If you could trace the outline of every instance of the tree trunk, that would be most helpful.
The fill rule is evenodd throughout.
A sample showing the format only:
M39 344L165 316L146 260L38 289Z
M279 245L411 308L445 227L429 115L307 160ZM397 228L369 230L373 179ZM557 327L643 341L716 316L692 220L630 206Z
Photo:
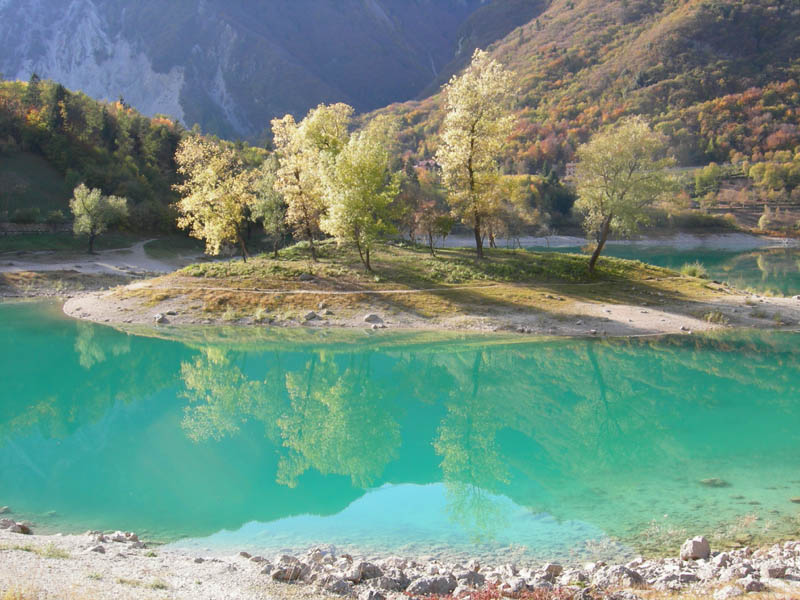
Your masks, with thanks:
M240 233L238 236L243 260L246 264L248 258L249 254L247 250L244 238Z
M370 259L370 249L368 246L365 251L366 259L366 267L368 271L372 272L371 264Z
M496 241L494 234L490 230L489 236L490 248L497 248Z
M279 238L276 236L274 240L273 247L273 258L277 259L278 257L279 243Z
M434 241L434 237L432 232L428 233L429 242L429 246L430 252L433 257L435 257Z
M483 237L481 232L480 223L480 218L476 217L474 228L474 233L476 244L476 248L477 258L482 259L484 258L483 247Z
M360 258L365 267L369 271L371 271L371 268L369 260L369 249L367 248L365 253L361 246L360 242L356 238L356 243L357 249L359 253Z
M606 243L610 229L611 219L612 221L612 215L608 215L603 223L597 245L590 259L588 267L591 274L593 272L597 261Z
M88 248L88 253L90 254L94 254L94 250L93 248L96 235L95 233L90 233L89 235Z

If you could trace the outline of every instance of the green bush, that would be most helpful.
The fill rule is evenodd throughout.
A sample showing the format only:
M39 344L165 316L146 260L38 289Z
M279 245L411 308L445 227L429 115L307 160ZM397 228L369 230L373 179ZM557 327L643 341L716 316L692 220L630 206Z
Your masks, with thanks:
M41 214L39 208L35 207L29 207L25 208L18 208L11 213L10 220L12 223L23 224L31 224L39 222L41 218Z
M686 276L695 277L704 279L708 279L708 273L706 269L703 264L698 261L693 262L695 263L688 263L683 265L680 270L680 273Z

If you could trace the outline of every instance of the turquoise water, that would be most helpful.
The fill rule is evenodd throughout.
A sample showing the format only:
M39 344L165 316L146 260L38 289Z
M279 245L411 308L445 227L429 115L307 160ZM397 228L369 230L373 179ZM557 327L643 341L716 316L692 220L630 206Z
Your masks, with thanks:
M175 544L223 550L301 550L321 542L377 554L499 554L555 558L610 557L670 547L692 533L746 541L776 539L800 534L800 506L789 501L800 494L800 336L789 332L634 340L571 340L543 341L405 333L200 330L185 334L183 342L133 335L60 317L58 305L0 304L0 502L45 530L125 529ZM699 482L713 477L725 481L726 487L710 487Z
M725 281L742 290L751 290L789 296L800 294L800 248L768 248L744 251L719 250L702 248L686 249L678 249L671 247L632 245L611 245L606 247L604 254L621 258L638 260L659 266L678 270L685 264L699 261L705 266L711 279ZM549 250L565 252L580 252L580 247L567 247ZM542 251L548 249L536 247L535 250Z

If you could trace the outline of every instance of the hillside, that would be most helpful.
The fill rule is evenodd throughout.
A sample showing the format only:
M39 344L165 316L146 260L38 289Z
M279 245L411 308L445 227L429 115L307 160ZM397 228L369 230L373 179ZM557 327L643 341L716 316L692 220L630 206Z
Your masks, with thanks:
M344 101L363 111L416 97L457 54L459 30L469 16L488 0L343 0L335 2L265 0L181 0L166 3L154 0L22 0L0 3L0 71L7 78L28 79L33 72L99 99L116 100L120 95L146 115L167 114L189 126L199 122L203 129L227 137L254 137L268 128L270 118L288 113L299 115L321 102ZM502 34L527 20L504 24Z
M576 0L554 0L538 15L488 47L494 56L516 72L519 80L519 123L507 169L519 172L537 171L547 164L562 165L572 159L575 148L600 127L628 114L646 114L671 140L681 165L694 165L745 159L755 161L771 158L770 152L795 149L800 143L800 89L797 84L800 73L800 9L796 3L779 0ZM422 155L431 154L436 142L431 139L441 119L438 95L424 101L392 106L386 110L402 115L406 123L405 140L409 148Z
M100 188L106 193L127 197L132 203L130 225L138 230L170 229L174 220L166 206L176 198L172 188L177 176L174 155L184 131L179 125L164 117L148 118L121 102L112 103L98 102L81 93L71 92L58 83L33 80L29 82L0 82L0 221L33 222L63 222L69 214L68 202L72 189L81 182Z

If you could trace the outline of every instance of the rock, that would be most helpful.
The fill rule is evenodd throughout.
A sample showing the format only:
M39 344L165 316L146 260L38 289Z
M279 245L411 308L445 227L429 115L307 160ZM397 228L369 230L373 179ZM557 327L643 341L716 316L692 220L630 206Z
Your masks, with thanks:
M602 567L595 572L592 577L592 583L596 586L602 588L607 588L617 586L631 587L642 583L643 579L638 572L621 565Z
M8 514L12 512L10 508L7 506L4 506L0 507L0 515L7 514Z
M749 575L746 577L738 580L739 585L743 588L745 592L759 592L767 590L767 586L757 579L755 579L753 575Z
M145 542L137 541L139 542L133 542L130 546L131 549L145 549L147 548L147 544L143 543Z
M332 316L334 315L333 311L329 309L324 309L321 314L324 316Z
M467 585L473 587L480 587L484 585L486 580L485 576L478 572L473 570L456 571L454 574L458 583Z
M386 600L386 596L378 591L373 589L367 589L359 592L358 600Z
M762 565L760 571L761 577L767 579L779 579L785 577L787 569L787 566L777 561L771 561Z
M14 525L8 528L9 532L18 534L27 535L32 535L33 531L27 524L23 523L15 523Z
M730 555L726 552L722 552L711 558L711 562L715 567L723 568L729 565L731 561Z
M714 600L728 600L735 597L740 596L744 594L743 590L737 586L729 585L714 592L713 597Z
M327 308L327 304L323 301L322 301L318 303L318 310L322 310Z
M688 332L690 330L687 326L683 325L680 327L680 331Z
M277 567L271 574L273 580L286 583L296 581L301 578L302 570L299 564L291 564Z
M508 594L512 595L516 595L526 590L527 590L527 585L525 580L521 577L511 577L500 586L501 591L504 595Z
M264 557L260 556L252 556L250 559L251 562L258 563L264 563L269 562Z
M308 281L312 281L316 278L312 275L307 273L302 273L298 278L299 281L308 282Z
M447 576L427 576L421 577L411 582L406 590L408 595L446 595L451 594L457 585L456 578L451 575Z
M307 321L318 319L319 317L316 312L312 311L310 311L304 315L304 320Z
M800 504L800 497L795 497L790 499L790 502L798 504Z
M470 560L467 564L468 569L476 572L480 571L481 566L479 562L478 561L473 559L474 560Z
M177 316L177 312L174 310L169 310L164 313L168 316Z
M703 536L699 536L685 541L680 550L680 558L685 561L690 560L707 560L710 556L710 546L707 540Z
M553 579L559 576L563 572L563 568L560 564L554 563L547 563L543 568L543 570L548 577Z
M605 600L642 600L641 597L629 591L621 591L617 592L614 592L606 596L605 595Z
M351 594L353 589L352 584L348 581L343 580L336 577L329 577L323 585L324 589L329 592L338 595L346 596Z
M246 559L250 559L252 556L252 555L245 551L241 551L238 555L239 556Z
M703 486L714 488L719 488L730 487L731 484L724 480L719 478L710 478L704 479L699 482Z
M0 519L0 529L8 529L16 525L16 522L10 519L4 518L6 519Z
M92 553L105 554L106 552L105 548L101 545L96 545L86 550L87 553Z
M363 320L367 323L378 324L382 324L383 323L383 319L379 316L377 314L371 313L367 315L366 315Z
M159 313L154 316L154 322L158 324L164 324L168 322L166 316L160 313Z
M344 579L355 583L379 577L383 574L380 568L372 563L365 562L361 562L350 567L344 575Z

